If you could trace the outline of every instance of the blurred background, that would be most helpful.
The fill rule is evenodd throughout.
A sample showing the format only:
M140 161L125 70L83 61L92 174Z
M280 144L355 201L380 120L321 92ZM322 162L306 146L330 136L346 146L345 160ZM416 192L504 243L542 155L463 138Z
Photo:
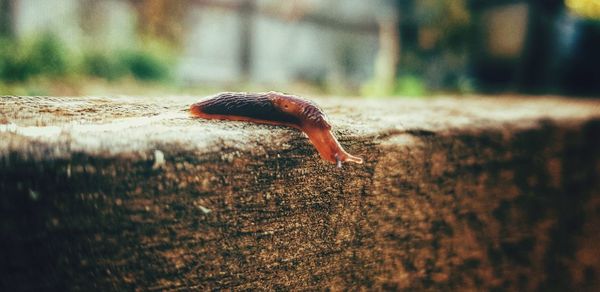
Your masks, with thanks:
M381 96L407 96L420 97L439 94L502 93L557 94L600 98L600 0L342 0L31 0L0 0L0 95L92 95L115 94L142 95L186 94L200 95L225 90L259 91L271 90L318 95Z

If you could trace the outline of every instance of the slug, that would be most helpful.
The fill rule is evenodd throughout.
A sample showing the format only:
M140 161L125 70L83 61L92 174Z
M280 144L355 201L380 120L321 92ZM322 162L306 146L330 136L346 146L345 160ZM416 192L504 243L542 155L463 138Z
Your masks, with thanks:
M324 160L335 163L340 168L343 162L363 163L362 158L351 155L344 150L331 131L331 126L322 110L312 102L299 97L276 92L258 93L241 93L227 92L212 96L191 105L190 110L193 115L201 118L210 119L245 121L262 124L286 126L298 129L304 132Z

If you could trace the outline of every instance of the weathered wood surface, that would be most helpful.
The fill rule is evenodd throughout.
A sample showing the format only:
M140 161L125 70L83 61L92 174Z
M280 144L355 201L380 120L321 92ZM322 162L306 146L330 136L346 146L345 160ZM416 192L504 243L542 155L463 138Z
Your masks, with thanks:
M194 290L221 288L299 290L329 289L510 290L599 290L600 270L600 101L551 98L441 98L430 100L317 100L329 115L339 140L349 152L365 158L365 165L346 165L341 169L323 161L300 132L290 129L233 122L206 121L190 118L184 110L196 98L45 98L1 97L0 102L0 290Z

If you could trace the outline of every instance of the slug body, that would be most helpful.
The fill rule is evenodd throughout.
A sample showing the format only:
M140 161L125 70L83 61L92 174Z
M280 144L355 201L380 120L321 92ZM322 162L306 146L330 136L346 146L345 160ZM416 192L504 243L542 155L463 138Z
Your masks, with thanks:
M193 104L190 108L192 114L201 118L226 120L245 121L263 124L288 126L301 130L306 134L323 159L335 163L340 167L342 162L348 161L360 164L364 161L361 158L348 154L341 146L331 131L331 127L324 113L314 103L298 97L275 92L261 93L234 93L228 92L213 96Z

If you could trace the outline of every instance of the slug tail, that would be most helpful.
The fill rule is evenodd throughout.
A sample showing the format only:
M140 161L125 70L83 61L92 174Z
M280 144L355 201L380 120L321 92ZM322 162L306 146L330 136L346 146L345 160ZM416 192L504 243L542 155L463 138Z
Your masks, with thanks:
M192 104L189 109L191 114L198 117L203 117L203 112L201 110L201 106L197 104Z

